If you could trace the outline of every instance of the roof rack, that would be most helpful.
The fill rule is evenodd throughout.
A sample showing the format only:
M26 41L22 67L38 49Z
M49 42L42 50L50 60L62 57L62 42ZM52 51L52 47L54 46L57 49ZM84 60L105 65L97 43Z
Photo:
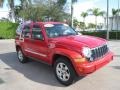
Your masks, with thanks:
M22 21L18 24L29 24L33 21L29 20L27 21Z

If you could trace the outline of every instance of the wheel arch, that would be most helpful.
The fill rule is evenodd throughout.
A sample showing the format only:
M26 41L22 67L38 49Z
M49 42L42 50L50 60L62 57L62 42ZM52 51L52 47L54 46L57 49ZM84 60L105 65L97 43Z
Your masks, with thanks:
M19 48L20 49L22 48L18 45L16 45L16 52Z
M61 57L66 58L70 61L70 60L67 56L60 54L54 54L52 60L52 66L53 66L56 60ZM71 62L71 64L72 64L72 63Z
M52 67L54 67L54 64L58 58L63 57L61 58L66 58L66 60L70 63L73 68L75 72L76 76L78 76L78 75L72 61L71 60L68 56L60 54L54 54L52 60Z

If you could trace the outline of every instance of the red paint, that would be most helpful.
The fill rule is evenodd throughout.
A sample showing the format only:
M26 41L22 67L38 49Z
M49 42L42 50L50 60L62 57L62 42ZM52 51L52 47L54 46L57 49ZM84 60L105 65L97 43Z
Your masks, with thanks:
M78 58L84 58L81 51L82 51L82 47L86 46L90 48L94 48L99 46L105 44L107 41L103 39L95 37L82 35L80 36L76 35L72 36L66 36L53 38L49 38L47 37L45 29L44 24L62 24L64 23L56 22L40 22L36 23L39 24L41 29L42 29L42 33L44 38L44 40L35 40L31 38L32 30L32 25L35 23L31 22L33 23L30 23L30 29L31 27L30 36L28 38L24 38L24 42L18 38L21 36L16 36L16 41L15 39L16 45L16 46L20 46L24 53L26 55L30 57L36 58L40 60L44 61L49 64L52 65L53 61L54 61L53 56L57 54L59 55L66 56L72 63L78 75L83 75L91 73L100 68L111 61L113 59L113 55L110 51L103 57L98 60L91 62L87 61L87 59L86 58L86 62L76 62L75 59ZM32 53L28 51L31 50L32 52Z

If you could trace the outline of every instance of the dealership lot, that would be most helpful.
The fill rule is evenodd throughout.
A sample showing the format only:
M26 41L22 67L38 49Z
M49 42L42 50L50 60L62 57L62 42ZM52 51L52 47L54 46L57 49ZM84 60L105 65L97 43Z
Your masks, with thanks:
M59 83L54 76L52 68L50 66L43 64L39 62L32 61L26 64L23 64L19 63L16 55L14 43L14 40L0 40L0 90L120 90L120 41L109 41L109 46L114 53L114 60L104 67L93 73L83 78L78 78L80 79L70 86L68 86L66 87L60 84Z

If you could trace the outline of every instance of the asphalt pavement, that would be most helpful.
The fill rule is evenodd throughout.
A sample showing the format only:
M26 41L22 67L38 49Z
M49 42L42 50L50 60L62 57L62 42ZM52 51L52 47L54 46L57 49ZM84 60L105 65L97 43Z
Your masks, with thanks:
M19 63L16 55L15 48L14 40L0 40L0 90L120 90L120 41L113 41L115 40L109 41L109 45L110 49L114 52L114 60L102 68L91 74L83 78L78 79L75 83L67 87L60 84L56 79L54 75L52 67L42 63L34 61L24 64Z

